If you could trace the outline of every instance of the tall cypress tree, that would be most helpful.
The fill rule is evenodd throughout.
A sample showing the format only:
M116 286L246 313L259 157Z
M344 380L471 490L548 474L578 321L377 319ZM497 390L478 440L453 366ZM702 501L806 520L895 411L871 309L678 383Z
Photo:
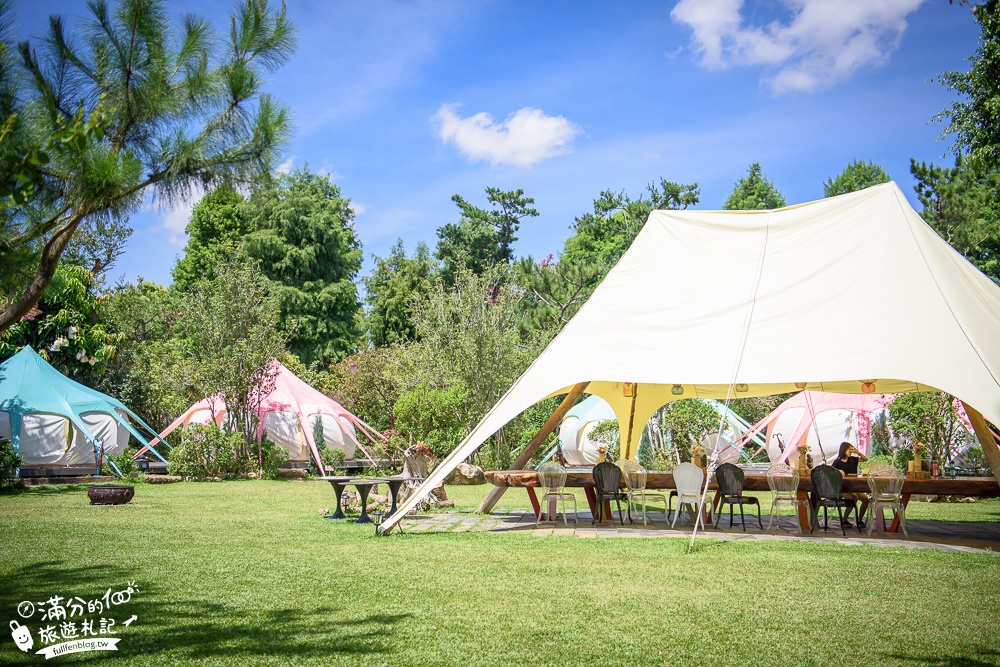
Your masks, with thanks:
M357 321L360 305L354 280L361 266L362 251L353 226L353 213L350 202L327 176L300 170L282 176L254 193L246 206L247 220L253 230L245 239L243 249L250 257L260 261L262 271L273 284L281 306L280 326L290 333L287 348L307 364L317 362L326 365L342 358L355 349L358 340Z

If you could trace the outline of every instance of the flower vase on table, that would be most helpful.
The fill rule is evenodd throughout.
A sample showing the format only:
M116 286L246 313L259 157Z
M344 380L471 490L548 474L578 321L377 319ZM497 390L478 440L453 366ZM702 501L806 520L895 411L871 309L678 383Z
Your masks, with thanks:
M809 471L808 458L809 446L805 444L802 444L796 447L798 454L798 468L800 476L804 475L808 475Z
M907 477L913 479L930 479L930 472L924 468L924 456L925 446L919 442L915 442L912 448L913 458L908 462L907 471Z

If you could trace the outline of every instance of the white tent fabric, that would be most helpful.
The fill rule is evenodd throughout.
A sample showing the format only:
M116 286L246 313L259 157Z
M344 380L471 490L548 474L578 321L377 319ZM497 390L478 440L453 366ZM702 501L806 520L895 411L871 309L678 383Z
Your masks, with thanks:
M598 397L591 396L572 408L559 424L557 437L568 465L574 466L595 465L598 459L600 443L590 439L589 434L601 421L615 418L614 412L608 404Z
M21 416L20 454L26 466L94 466L93 446L87 441L87 437L66 418L59 415L39 413L32 413ZM110 415L96 412L81 413L81 418L90 433L105 446L105 455L117 455L123 452L128 445L130 434L127 428L114 420ZM0 411L0 439L12 439L8 413ZM126 413L117 411L123 421L130 422Z
M500 427L539 399L566 392L575 384L589 381L586 391L610 402L623 428L623 456L633 456L642 427L655 410L672 399L698 397L725 399L733 386L736 398L808 389L819 391L895 393L943 389L969 403L995 424L1000 421L1000 290L922 221L894 182L845 195L771 211L654 211L627 252L576 315L456 449L381 528L386 531Z

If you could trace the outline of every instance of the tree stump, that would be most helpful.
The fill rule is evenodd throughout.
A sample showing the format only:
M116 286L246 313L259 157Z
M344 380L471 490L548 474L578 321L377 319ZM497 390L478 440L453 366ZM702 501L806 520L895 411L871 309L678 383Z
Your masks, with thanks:
M407 448L403 453L404 461L402 474L406 477L415 477L421 480L426 479L430 471L430 466L433 456L424 445L414 444ZM444 493L443 486L439 485L423 500L418 505L418 509L427 509L427 507L438 507L442 501L447 500ZM400 504L404 502L422 482L418 481L409 481L400 489L399 498Z

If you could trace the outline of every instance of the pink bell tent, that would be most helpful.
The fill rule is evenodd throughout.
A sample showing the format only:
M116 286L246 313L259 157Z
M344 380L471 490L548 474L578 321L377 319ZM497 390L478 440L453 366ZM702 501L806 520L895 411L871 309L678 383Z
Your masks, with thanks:
M875 413L886 409L897 396L893 394L877 394L873 393L847 394L810 391L802 391L789 398L756 424L744 435L743 439L758 433L764 434L769 459L774 462L795 462L798 458L797 445L804 443L808 445L814 460L830 462L837 456L840 443L844 441L852 442L865 456L870 454L870 425Z
M312 457L322 471L322 464L313 434L316 420L322 423L324 441L327 447L343 450L348 459L354 458L356 448L360 448L367 458L371 458L357 437L358 430L374 443L382 439L382 435L341 405L304 382L279 362L274 360L278 368L273 390L261 403L259 410L258 438L265 434L273 442L288 450L290 462L303 462ZM221 400L203 399L192 406L161 432L163 438L179 427L186 427L190 424L207 424L213 422L220 426L225 424L228 410ZM159 439L150 440L150 446L155 446Z

